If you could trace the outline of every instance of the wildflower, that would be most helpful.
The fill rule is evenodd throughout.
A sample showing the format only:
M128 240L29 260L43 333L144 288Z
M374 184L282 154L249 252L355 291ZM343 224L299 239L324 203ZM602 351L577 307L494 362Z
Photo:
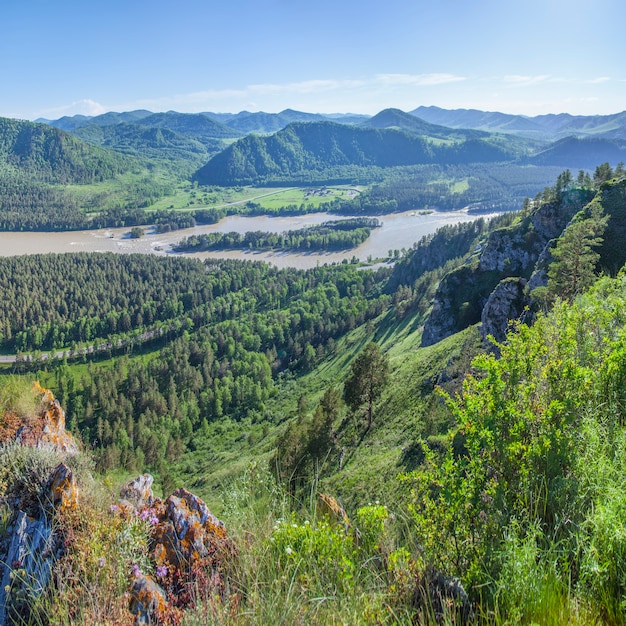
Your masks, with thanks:
M136 564L133 564L131 568L132 575L136 578L140 576L141 576L141 571L140 567Z
M104 557L100 557L98 561L98 566L99 568L103 568L106 564L106 558Z
M154 526L158 524L159 522L159 521L158 517L154 514L152 514L148 520L150 524Z
M119 510L119 506L114 504L112 504L109 509L111 513L114 513L118 511Z
M161 565L156 568L156 576L159 578L164 578L166 577L168 573L168 569L165 565Z
M289 546L287 546L285 550L285 551L287 555L291 555L293 553L293 549Z

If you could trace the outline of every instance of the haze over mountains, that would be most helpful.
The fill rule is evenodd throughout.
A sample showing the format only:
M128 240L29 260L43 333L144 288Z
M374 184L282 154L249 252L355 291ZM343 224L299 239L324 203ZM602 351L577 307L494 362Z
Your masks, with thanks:
M554 140L568 136L598 136L610 139L626 139L626 111L610 115L575 116L567 113L540 115L533 117L472 109L445 109L434 106L420 106L406 114L430 123L451 128L472 129L499 133L516 134L546 141ZM239 136L250 133L273 133L293 122L316 122L328 120L346 124L362 124L376 117L354 114L318 114L287 109L278 113L242 111L238 113L213 113L179 114L173 111L157 114L144 110L119 113L111 112L92 117L81 115L50 120L42 118L36 120L71 132L78 128L91 125L105 126L123 123L142 123L149 126L160 124L174 130L164 119L169 118L173 121L177 114L195 118L206 117L230 128L234 135L224 131L226 136ZM384 111L400 111L397 109L387 109Z
M71 133L87 142L137 156L184 160L189 173L199 168L194 180L214 184L242 184L294 178L301 182L308 178L302 172L310 170L318 171L339 166L378 167L430 163L466 163L516 160L528 164L583 168L592 168L601 161L620 162L626 153L626 112L601 116L574 116L567 113L532 117L466 109L449 110L422 106L408 112L389 108L372 117L347 114L324 115L287 109L278 113L253 112L227 113L155 113L145 110L118 113L112 112L93 117L79 116L40 121Z

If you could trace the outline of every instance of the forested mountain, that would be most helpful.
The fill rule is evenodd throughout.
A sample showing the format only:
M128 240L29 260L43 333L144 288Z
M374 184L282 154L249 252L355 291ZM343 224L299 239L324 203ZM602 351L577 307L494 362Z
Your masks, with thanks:
M220 114L206 113L207 116L212 117L229 127L246 134L250 133L263 134L272 133L282 129L293 122L305 122L322 121L328 119L326 116L319 114L314 114L287 109L278 113L253 112L243 111L237 114L231 115L224 119L220 119Z
M241 137L243 133L228 127L202 114L192 114L171 111L164 113L156 113L138 120L135 122L142 126L167 129L192 138L208 146L213 146L216 139L229 139Z
M517 134L551 141L570 136L582 137L593 136L609 139L626 139L626 111L612 115L578 116L563 114L540 115L532 117L466 109L447 110L434 106L420 106L409 113L429 122L453 128L469 128L492 132Z
M361 123L360 126L366 128L388 129L393 128L411 134L427 137L449 140L460 141L470 139L485 139L489 137L490 133L478 131L466 130L458 131L445 126L429 123L409 113L406 113L398 109L389 108L382 111L371 118Z
M118 152L156 161L178 164L177 168L181 173L190 174L209 157L223 148L223 144L220 139L199 141L190 136L181 134L168 129L150 126L146 127L136 124L119 123L112 125L86 125L72 131L74 135L88 143L98 145L112 149Z
M613 164L626 161L626 139L609 139L590 136L586 137L567 137L556 142L539 151L528 160L532 163L539 165L557 165L561 167L570 167L578 169L593 169L597 163L607 161Z
M367 129L327 122L315 123L294 123L270 137L248 136L233 144L214 157L193 176L201 184L229 185L284 181L296 182L334 180L350 180L360 168L439 163L456 164L478 162L494 162L510 160L516 147L488 139L471 138L448 145L439 145L424 138L393 129Z
M121 172L130 165L131 161L125 161L111 152L93 147L63 131L41 124L4 118L0 118L0 174L5 181L10 177L21 176L22 181L62 183L85 183L106 180Z
M65 116L56 120L39 119L35 121L48 124L69 132L73 131L83 126L93 125L96 126L105 126L123 123L132 123L149 116L154 113L146 110L136 110L128 112L108 112L100 115L94 116L74 115L76 116Z

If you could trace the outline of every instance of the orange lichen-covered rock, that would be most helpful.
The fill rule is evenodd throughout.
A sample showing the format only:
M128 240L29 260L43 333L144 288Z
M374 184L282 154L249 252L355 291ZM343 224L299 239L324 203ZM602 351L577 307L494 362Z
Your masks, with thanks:
M160 617L165 614L167 607L167 601L165 591L151 578L140 574L135 576L132 583L129 609L132 614L136 616L136 624L152 624L160 622Z
M15 440L21 444L41 448L50 448L63 455L74 455L79 451L73 436L65 430L66 419L64 411L50 390L42 388L37 381L34 385L36 393L41 394L41 413L33 419L22 420L15 433Z
M342 508L334 497L324 494L320 494L318 498L317 507L317 514L319 518L325 518L332 523L342 523L347 529L350 525L350 521L344 509Z
M71 469L63 463L60 463L53 471L50 477L47 485L50 505L57 510L75 509L77 505L79 493L76 480Z
M230 545L223 522L212 515L204 502L199 498L185 489L180 488L165 500L163 518L155 529L153 555L155 563L168 566L172 565L178 569L188 567L202 559L218 560L220 550Z
M155 575L161 586L155 585L163 592L167 618L196 604L198 592L223 595L226 589L225 574L236 554L234 543L228 538L224 524L212 514L202 500L184 488L178 489L164 501L153 497L151 486L153 481L150 475L144 474L123 487L120 493L123 498L110 509L118 515L138 517L150 526L150 559L154 568ZM145 583L138 587L137 574L132 585L145 595ZM133 590L133 596L144 597Z

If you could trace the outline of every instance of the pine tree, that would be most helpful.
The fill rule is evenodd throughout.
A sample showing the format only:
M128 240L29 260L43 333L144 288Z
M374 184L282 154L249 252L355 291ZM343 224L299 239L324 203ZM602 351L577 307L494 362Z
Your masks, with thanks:
M547 291L550 299L559 298L571 302L576 296L589 288L595 280L595 269L600 255L592 249L601 245L603 241L603 234L610 216L603 215L602 207L597 204L591 204L587 218L573 220L559 239L552 253L554 260L549 267Z
M368 428L371 428L373 416L373 405L375 401L381 394L388 381L388 359L376 343L370 342L363 350L354 361L351 368L351 373L345 383L344 394L346 404L355 412L365 405L367 406Z

